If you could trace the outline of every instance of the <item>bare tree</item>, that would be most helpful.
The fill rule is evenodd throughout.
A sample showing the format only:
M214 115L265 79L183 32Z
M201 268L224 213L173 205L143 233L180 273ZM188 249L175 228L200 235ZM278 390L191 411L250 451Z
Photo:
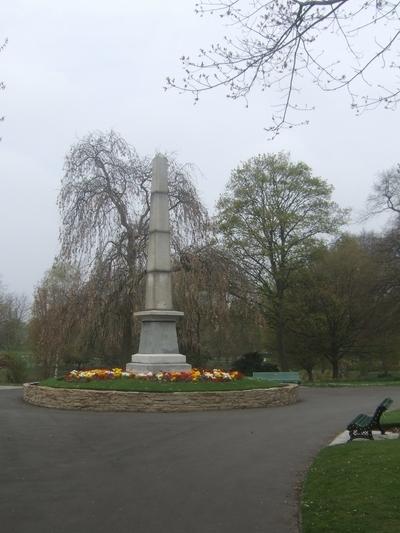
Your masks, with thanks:
M386 108L394 108L400 99L400 84L397 74L400 65L398 59L398 41L400 34L400 2L384 0L367 0L358 2L347 0L278 0L274 1L256 0L201 0L196 6L196 12L201 16L208 14L218 16L227 23L228 33L221 42L202 49L195 59L185 55L180 58L185 72L182 82L178 82L173 78L167 78L167 85L194 94L196 101L202 92L224 86L227 90L227 96L234 99L242 97L246 99L257 84L264 91L274 87L282 96L282 103L274 110L271 125L265 129L274 136L282 129L309 122L293 120L293 111L307 111L313 107L299 100L299 90L307 77L322 91L346 90L349 94L352 108L358 113L381 104ZM382 68L390 72L391 82L387 85L382 85Z
M7 292L0 281L0 349L7 349L18 348L23 342L25 334L25 328L29 306L25 295L18 295Z
M396 166L379 174L378 178L373 187L373 192L368 199L368 216L375 215L387 211L393 212L398 219L400 216L400 165Z
M145 249L145 241L150 211L150 198L151 164L149 158L140 158L136 152L124 139L114 132L104 133L92 133L72 147L65 163L65 173L58 202L62 219L60 235L62 257L76 257L90 265L95 258L108 258L109 262L123 261L132 275L144 267ZM177 249L190 243L192 239L199 237L207 217L190 178L190 167L178 164L175 160L170 158L170 173L169 177L171 222L173 239L173 246Z

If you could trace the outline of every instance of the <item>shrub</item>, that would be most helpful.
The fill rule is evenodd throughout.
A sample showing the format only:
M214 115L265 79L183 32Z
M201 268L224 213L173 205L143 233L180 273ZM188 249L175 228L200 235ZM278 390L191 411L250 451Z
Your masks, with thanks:
M245 375L250 376L254 372L275 372L279 371L278 366L270 362L265 360L266 354L262 352L252 352L241 355L232 365L232 369L239 371Z
M27 380L28 370L28 365L26 361L23 356L16 354L6 354L0 354L0 367L5 368L7 381L11 383L22 383Z

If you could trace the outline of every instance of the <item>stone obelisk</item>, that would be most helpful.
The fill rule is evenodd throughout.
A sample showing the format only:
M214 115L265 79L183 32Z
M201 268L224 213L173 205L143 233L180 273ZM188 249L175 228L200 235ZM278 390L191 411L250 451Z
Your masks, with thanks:
M177 318L183 316L182 312L173 310L172 299L169 216L168 185L168 159L160 154L153 159L149 233L145 296L145 310L134 314L142 321L139 348L139 352L133 355L131 361L126 368L129 372L188 371L192 368L186 362L186 357L179 353L177 338L176 325Z

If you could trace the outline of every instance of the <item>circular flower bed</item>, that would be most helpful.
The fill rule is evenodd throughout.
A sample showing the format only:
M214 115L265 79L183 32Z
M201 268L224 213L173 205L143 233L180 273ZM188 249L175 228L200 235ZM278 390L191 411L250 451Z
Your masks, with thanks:
M50 379L38 384L24 384L24 399L29 403L43 407L69 409L104 411L163 412L237 409L288 405L296 402L298 398L298 385L275 386L277 384L248 379L239 372L233 371L193 369L189 372L156 372L136 373L126 372L120 368L112 369L73 370L61 379Z
M240 380L244 377L239 371L226 371L218 369L207 370L205 369L193 369L188 372L162 372L152 373L153 372L140 373L124 372L122 368L114 368L111 369L72 370L63 378L67 381L80 381L87 382L99 380L128 379L136 379L157 382L171 383L174 382L228 382Z

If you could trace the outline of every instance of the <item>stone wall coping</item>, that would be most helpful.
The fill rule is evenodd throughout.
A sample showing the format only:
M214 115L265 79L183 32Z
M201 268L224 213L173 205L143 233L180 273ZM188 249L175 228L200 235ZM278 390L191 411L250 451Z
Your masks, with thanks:
M290 384L277 387L262 389L252 389L228 391L159 392L125 391L56 388L41 386L36 383L25 383L23 387L23 396L25 401L34 405L51 408L100 411L160 412L178 412L251 408L289 405L298 402L298 385Z

